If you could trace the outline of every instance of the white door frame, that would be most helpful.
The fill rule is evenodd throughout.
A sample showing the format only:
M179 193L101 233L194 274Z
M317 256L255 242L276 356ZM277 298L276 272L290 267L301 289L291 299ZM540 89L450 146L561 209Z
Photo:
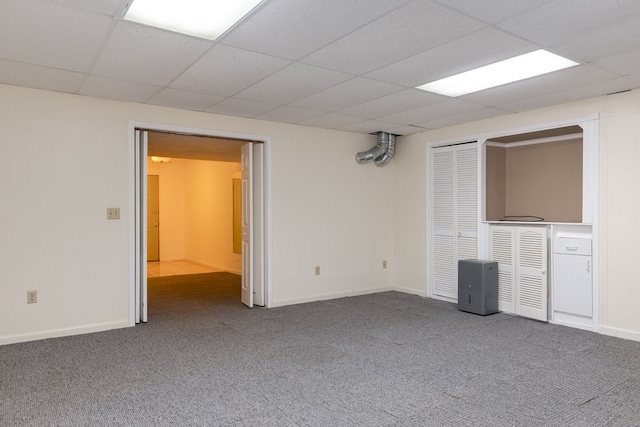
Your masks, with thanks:
M141 193L141 188L136 188L136 172L146 177L147 171L146 156L141 156L136 146L136 129L196 135L206 137L217 137L244 140L262 143L264 148L264 161L262 170L264 187L264 223L263 234L264 260L262 261L265 292L265 307L272 307L272 273L271 246L272 237L271 216L271 137L267 136L215 130L136 121L129 121L129 128L129 244L129 325L133 326L137 323L136 318L139 312L136 301L136 295L140 290L142 280L147 278L136 272L146 267L146 253L140 253L141 243L138 235L142 224L136 212L136 207L141 205L141 199L147 191ZM146 153L147 146L145 141L144 152Z

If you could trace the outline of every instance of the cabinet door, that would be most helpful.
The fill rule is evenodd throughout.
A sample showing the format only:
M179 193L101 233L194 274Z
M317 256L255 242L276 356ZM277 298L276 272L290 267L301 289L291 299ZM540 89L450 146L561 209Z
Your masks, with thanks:
M591 274L591 256L562 254L554 254L554 266L553 275L554 281L553 292L553 306L555 311L560 311L566 313L589 317L593 316L593 298Z
M515 313L515 296L516 292L515 285L515 228L510 226L502 226L492 225L490 228L490 259L494 261L498 262L498 309L503 312L511 313Z
M542 321L547 321L548 317L547 308L548 293L547 274L547 227L516 227L516 314Z

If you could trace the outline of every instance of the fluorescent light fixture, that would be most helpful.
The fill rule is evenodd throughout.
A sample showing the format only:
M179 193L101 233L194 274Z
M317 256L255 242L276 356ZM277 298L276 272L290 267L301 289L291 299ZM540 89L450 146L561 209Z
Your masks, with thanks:
M467 94L544 74L578 65L578 63L543 50L539 50L515 57L465 72L426 84L416 87L419 89L453 97Z
M124 19L181 33L214 40L235 24L258 5L263 0L134 0L125 15Z

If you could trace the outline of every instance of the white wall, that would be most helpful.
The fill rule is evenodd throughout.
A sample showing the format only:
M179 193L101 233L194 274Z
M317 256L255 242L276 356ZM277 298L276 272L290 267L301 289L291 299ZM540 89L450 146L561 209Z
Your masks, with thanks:
M233 254L233 197L232 174L240 169L240 163L189 160L188 164L186 186L183 190L185 194L188 208L185 225L186 235L186 259L217 268L241 274L241 254Z
M185 230L187 203L185 194L187 169L189 161L180 159L174 159L168 163L154 163L149 160L147 164L149 175L159 175L159 194L160 228L159 236L160 244L159 252L161 261L182 260L186 258L185 240L186 240Z
M132 182L129 125L133 121L267 136L271 139L272 242L270 255L274 305L392 288L393 162L385 168L355 164L354 153L376 144L373 136L187 111L0 85L0 125L3 131L0 165L0 260L0 344L128 326L129 322L129 296ZM121 207L121 220L106 220L106 207ZM26 305L26 290L38 289L38 303ZM381 259L390 260L389 270L381 270ZM322 276L314 276L314 265L322 266Z
M396 286L417 293L426 295L426 241L426 220L427 204L425 183L427 178L426 155L428 143L471 139L520 127L539 126L559 121L583 117L598 113L600 118L599 184L599 226L600 240L599 284L600 332L640 340L640 271L637 267L637 251L634 247L640 239L640 228L635 226L640 210L640 113L640 90L603 97L436 130L413 135L399 141L395 165L396 177L394 189L396 206L395 229ZM407 189L408 183L413 183L415 188Z

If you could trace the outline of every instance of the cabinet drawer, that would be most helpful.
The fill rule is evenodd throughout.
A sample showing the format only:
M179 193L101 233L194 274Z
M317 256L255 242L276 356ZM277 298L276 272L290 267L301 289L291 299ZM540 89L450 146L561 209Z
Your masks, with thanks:
M591 239L577 238L561 238L554 238L554 253L564 254L587 255L591 255Z

